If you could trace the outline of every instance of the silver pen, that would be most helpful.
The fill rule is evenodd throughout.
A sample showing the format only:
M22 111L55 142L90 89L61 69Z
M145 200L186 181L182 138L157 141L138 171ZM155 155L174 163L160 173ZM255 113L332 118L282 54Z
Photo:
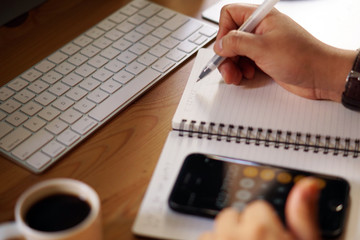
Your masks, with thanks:
M252 14L241 26L238 30L239 31L249 32L253 31L256 26L258 25L260 21L264 19L266 15L270 12L273 7L279 0L265 0ZM215 54L211 59L206 66L202 71L199 76L197 82L204 78L206 76L211 72L217 68L217 67L227 58L219 56Z

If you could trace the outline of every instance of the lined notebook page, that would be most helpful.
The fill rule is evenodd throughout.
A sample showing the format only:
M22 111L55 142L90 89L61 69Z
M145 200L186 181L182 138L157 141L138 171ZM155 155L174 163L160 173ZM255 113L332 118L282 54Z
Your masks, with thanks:
M229 85L224 82L220 74L217 70L213 72L204 79L196 83L196 81L203 67L214 54L212 50L205 49L201 49L198 54L183 95L172 122L174 129L179 129L181 121L185 119L189 121L193 120L198 123L202 121L209 123L209 122L238 125L248 127L276 130L316 134L323 136L327 136L356 139L360 137L360 113L349 110L344 107L339 103L328 101L316 101L303 98L295 95L283 89L268 77L263 74L258 72L255 79L243 81L242 86Z

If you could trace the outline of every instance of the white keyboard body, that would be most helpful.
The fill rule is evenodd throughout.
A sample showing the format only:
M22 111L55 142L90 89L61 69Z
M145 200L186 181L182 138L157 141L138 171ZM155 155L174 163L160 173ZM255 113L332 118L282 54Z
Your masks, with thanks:
M153 3L143 0L134 0L64 46L0 88L0 151L4 156L34 173L41 173L108 120L120 111L216 36L217 28L198 20L181 14Z

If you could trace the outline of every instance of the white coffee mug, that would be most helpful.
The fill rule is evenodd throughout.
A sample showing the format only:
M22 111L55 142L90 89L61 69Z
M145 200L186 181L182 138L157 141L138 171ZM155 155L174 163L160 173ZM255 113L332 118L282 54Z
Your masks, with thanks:
M100 201L96 192L90 187L84 183L76 180L62 178L57 179L48 180L39 183L31 187L22 194L18 200L15 207L15 221L7 223L0 224L0 240L3 240L16 237L23 237L29 240L77 240L81 239L92 240L102 240L101 213ZM25 216L31 206L43 199L47 197L55 195L56 194L67 194L76 196L88 203L90 210L86 217L77 224L64 230L56 231L43 231L37 230L29 226L25 220Z

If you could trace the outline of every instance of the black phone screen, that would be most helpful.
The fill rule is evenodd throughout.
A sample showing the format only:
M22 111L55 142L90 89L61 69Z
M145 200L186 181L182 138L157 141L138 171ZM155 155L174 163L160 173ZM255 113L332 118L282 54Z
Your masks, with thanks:
M275 209L282 221L285 222L284 210L287 197L293 185L302 178L308 176L313 176L318 180L321 187L321 191L319 201L319 223L323 237L335 237L340 235L342 231L344 223L348 201L350 188L348 182L342 178L273 166L256 163L249 161L213 155L199 154L192 154L187 156L184 162L169 198L169 206L174 210L179 212L207 217L214 217L224 208L229 207L233 207L241 211L249 202L259 199L267 200Z

